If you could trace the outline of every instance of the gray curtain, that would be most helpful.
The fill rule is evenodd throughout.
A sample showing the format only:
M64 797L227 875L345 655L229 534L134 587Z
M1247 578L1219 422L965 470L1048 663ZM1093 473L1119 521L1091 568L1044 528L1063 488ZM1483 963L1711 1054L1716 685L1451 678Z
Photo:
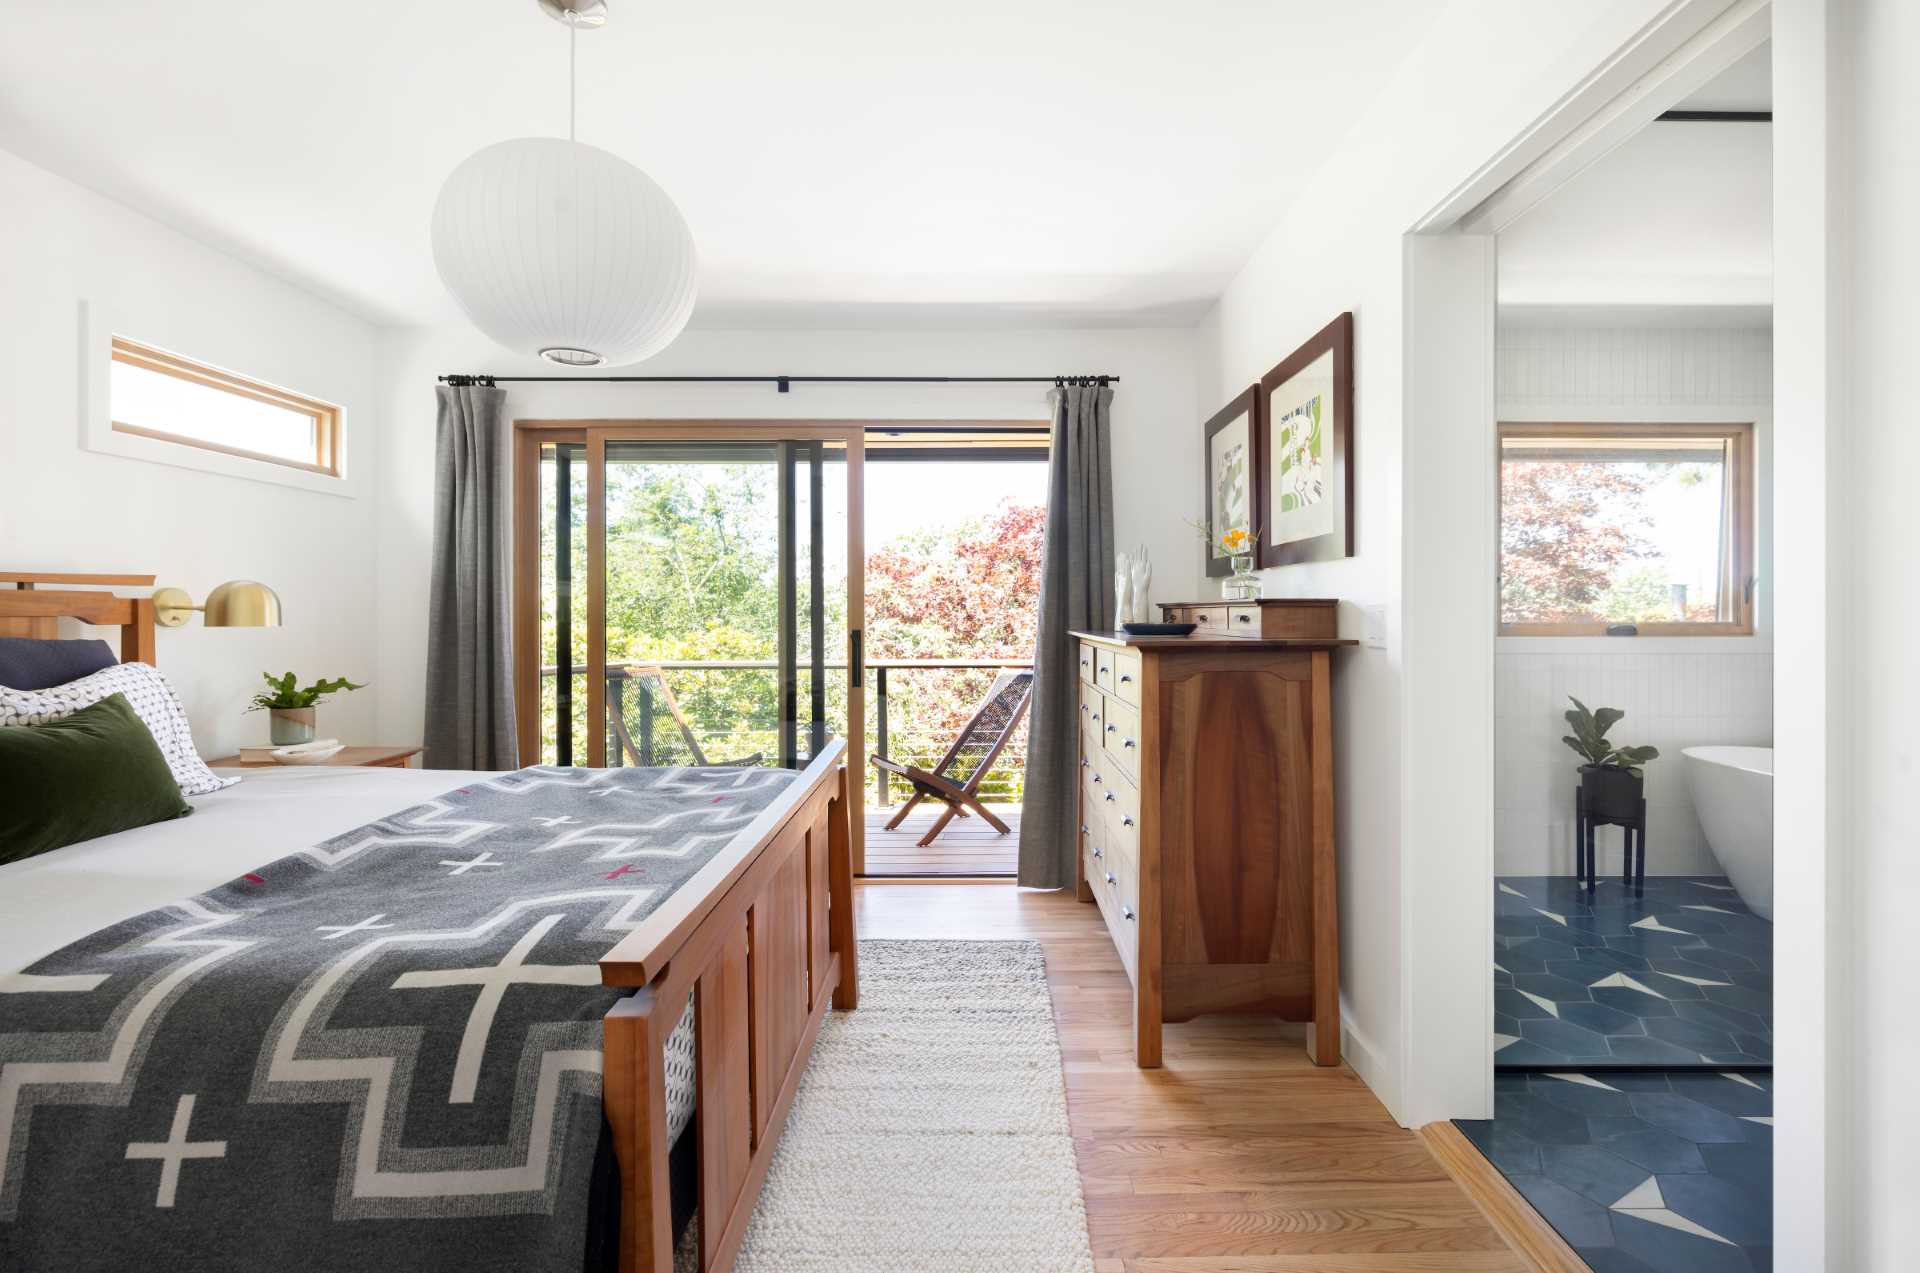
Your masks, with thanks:
M1048 514L1045 530L1024 803L1020 828L1018 884L1038 888L1071 887L1075 881L1075 856L1078 851L1077 802L1077 660L1071 630L1109 630L1114 614L1114 544L1110 442L1111 387L1070 384L1053 392Z
M497 770L519 767L510 652L510 558L508 548L508 486L501 429L505 392L494 386L439 387L433 525L434 542L430 588L424 764L429 768Z

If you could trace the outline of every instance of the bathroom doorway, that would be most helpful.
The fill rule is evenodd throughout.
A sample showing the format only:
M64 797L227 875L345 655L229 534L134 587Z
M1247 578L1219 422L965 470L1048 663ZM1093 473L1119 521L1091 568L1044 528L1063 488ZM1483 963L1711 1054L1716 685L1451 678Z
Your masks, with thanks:
M1740 1271L1770 1268L1773 1086L1772 771L1772 554L1771 47L1764 42L1499 231L1496 380L1499 608L1495 659L1494 1118L1459 1125L1574 1250L1595 1267Z

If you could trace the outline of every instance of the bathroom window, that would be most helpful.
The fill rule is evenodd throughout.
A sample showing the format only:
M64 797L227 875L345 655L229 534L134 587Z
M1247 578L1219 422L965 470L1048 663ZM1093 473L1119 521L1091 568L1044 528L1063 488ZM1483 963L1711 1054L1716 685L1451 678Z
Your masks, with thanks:
M112 431L288 467L337 479L342 474L341 412L336 406L116 337L112 339L108 397Z
M1753 432L1750 424L1503 424L1499 430L1500 534L1500 630L1503 635L1748 635L1754 631L1754 493Z

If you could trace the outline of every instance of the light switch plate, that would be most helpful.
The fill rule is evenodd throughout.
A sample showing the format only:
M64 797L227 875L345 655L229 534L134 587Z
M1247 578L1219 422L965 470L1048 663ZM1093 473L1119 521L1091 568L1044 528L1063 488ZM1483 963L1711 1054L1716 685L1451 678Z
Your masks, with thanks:
M1387 645L1387 608L1383 605L1370 605L1362 607L1365 622L1363 643L1366 648L1385 649Z

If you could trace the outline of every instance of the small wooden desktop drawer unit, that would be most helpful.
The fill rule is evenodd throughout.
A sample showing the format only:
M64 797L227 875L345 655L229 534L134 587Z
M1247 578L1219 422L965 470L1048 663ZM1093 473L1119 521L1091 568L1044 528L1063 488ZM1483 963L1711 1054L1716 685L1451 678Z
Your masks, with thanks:
M1211 636L1203 630L1185 638L1078 632L1080 817L1079 898L1097 904L1134 987L1134 1034L1138 1065L1160 1065L1162 1025L1207 1013L1268 1012L1314 1025L1309 1055L1320 1065L1339 1061L1337 902L1334 847L1331 702L1333 650L1347 643L1332 637Z
M1196 637L1225 635L1277 639L1332 640L1337 636L1337 602L1330 599L1268 598L1234 602L1220 601L1159 604L1165 622L1197 624Z

